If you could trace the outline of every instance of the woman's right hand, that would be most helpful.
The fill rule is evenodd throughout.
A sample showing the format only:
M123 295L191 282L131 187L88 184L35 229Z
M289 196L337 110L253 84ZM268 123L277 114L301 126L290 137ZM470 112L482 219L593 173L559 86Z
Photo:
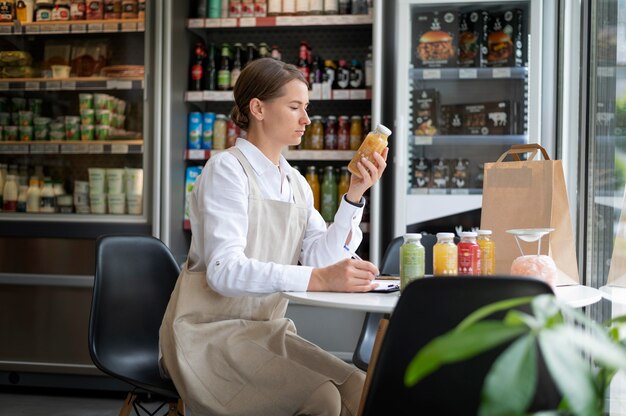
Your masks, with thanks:
M378 268L370 262L356 259L345 259L327 267L313 269L307 290L312 291L351 292L367 292L378 286L370 282L379 274Z

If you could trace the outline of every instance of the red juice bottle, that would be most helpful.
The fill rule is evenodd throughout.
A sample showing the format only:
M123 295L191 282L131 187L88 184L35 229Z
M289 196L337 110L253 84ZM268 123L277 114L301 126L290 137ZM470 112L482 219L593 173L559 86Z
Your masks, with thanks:
M457 244L458 252L458 275L462 276L481 275L480 258L481 253L480 251L480 247L476 241L477 233L473 232L461 232L461 241Z

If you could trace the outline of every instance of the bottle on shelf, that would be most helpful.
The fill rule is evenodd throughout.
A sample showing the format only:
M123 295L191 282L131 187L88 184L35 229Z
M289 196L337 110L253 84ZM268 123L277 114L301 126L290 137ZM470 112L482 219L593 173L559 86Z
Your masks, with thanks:
M324 13L324 1L322 0L310 0L310 4L309 6L311 15L320 15Z
M236 82L241 72L242 67L241 60L242 47L241 43L235 43L234 48L234 57L232 69L230 76L230 89L234 88Z
M437 233L437 242L433 247L433 276L453 276L458 274L458 255L457 248L454 242L454 234L442 232L443 233Z
M371 130L371 116L369 115L363 115L362 120L362 141L364 140L367 135Z
M311 87L315 84L319 84L323 82L323 77L321 65L321 59L318 57L314 57L311 64L310 68L309 77L309 83Z
M291 16L295 15L296 11L296 0L283 0L282 3L282 8L281 15L286 16Z
M27 193L28 187L24 185L20 185L19 188L17 201L16 208L16 212L20 212L25 213L26 211L27 197Z
M213 128L213 150L223 150L226 148L227 132L227 124L226 115L217 113Z
M215 46L212 42L209 46L207 56L207 64L204 73L205 84L204 89L207 90L212 91L217 89L217 70L215 56Z
M208 4L207 9L208 7L207 16L209 18L218 18L222 17L222 0L207 0Z
M334 220L334 216L337 210L337 183L335 179L333 166L326 166L324 169L324 176L321 187L321 214L326 222L331 222Z
M338 0L324 0L324 13L328 15L331 15L338 14Z
M267 15L270 16L277 16L282 14L282 0L268 0L267 7Z
M271 52L271 57L277 60L281 61L282 59L282 55L279 49L278 45L272 45Z
M207 17L208 5L208 0L198 0L197 2L196 15L197 18L205 18Z
M349 83L351 88L358 89L363 87L364 77L363 70L360 62L356 59L352 59L350 69L350 79Z
M306 41L301 41L300 44L297 65L296 65L305 78L305 79L309 80L310 69L308 61L308 51L309 47Z
M271 51L267 43L265 42L261 42L259 43L258 52L258 57L261 58L271 57Z
M193 62L191 67L190 76L191 81L190 86L190 91L201 91L203 88L203 84L204 60L206 53L204 46L201 42L196 42L194 49Z
M41 190L40 197L40 212L45 213L52 213L56 212L56 202L55 193L52 185L52 181L48 178L44 180L44 185Z
M316 115L312 117L311 124L310 141L309 150L324 150L324 128L321 116Z
M348 166L350 172L360 178L361 178L361 174L357 167L357 163L361 161L362 158L366 158L371 162L375 164L376 163L373 157L373 153L376 152L380 154L387 146L388 140L388 136L391 135L391 130L379 123L375 129L368 134L351 161Z
M350 131L350 150L358 150L362 142L362 124L361 117L357 115L351 116Z
M325 127L324 145L324 149L329 150L337 150L337 121L336 116L330 114L327 118L326 129Z
M336 88L341 89L346 89L350 87L350 70L347 65L347 61L344 59L340 59L338 67L336 73Z
M340 201L344 194L346 194L349 188L350 184L350 174L347 168L347 166L342 166L340 170L340 176L338 186L338 201Z
M365 86L371 88L373 83L373 64L372 47L371 44L369 47L369 51L366 58L364 67L365 77Z
M230 66L230 46L226 43L222 44L221 60L220 69L219 67L217 86L219 90L225 91L230 89L230 81L231 77Z
M350 150L350 135L349 118L346 114L339 117L339 123L337 131L337 150Z
M306 15L310 14L310 4L309 0L296 0L296 7L295 14L298 15Z
M351 0L338 0L338 14L343 15L347 14L351 14Z
M320 212L320 185L318 176L317 171L315 166L308 166L306 174L306 180L311 188L313 194L314 202L314 208Z
M368 14L369 10L368 4L368 0L351 0L351 14L355 15Z
M246 44L246 60L244 64L244 66L256 59L257 59L258 52L257 48L255 44L250 42Z
M39 184L39 179L36 177L31 177L29 182L29 186L27 190L26 203L26 213L38 213L40 210L40 197L41 190Z
M3 211L8 212L16 212L17 204L18 192L18 188L16 180L16 176L13 174L8 174L5 182L3 190Z
M400 249L399 258L400 256L400 289L402 291L414 280L424 277L425 273L425 250L421 243L421 234L416 234L411 233L403 235L404 241Z

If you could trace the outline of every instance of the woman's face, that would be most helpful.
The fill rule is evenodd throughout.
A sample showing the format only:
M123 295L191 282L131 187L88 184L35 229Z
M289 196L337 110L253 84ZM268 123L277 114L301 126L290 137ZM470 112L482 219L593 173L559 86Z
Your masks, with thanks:
M292 80L283 87L283 95L263 103L265 108L263 123L267 134L274 140L280 141L280 145L296 145L300 143L305 130L305 126L311 123L307 113L307 108L309 103L307 86L302 82L298 80Z

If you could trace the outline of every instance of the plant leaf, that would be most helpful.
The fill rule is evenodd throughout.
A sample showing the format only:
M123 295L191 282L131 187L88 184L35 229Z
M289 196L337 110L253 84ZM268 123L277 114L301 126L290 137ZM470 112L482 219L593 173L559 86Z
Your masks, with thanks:
M513 308L520 305L529 304L533 299L533 297L522 297L518 298L514 298L496 302L489 304L478 309L473 312L457 325L456 330L461 331L481 320L496 312Z
M510 310L506 315L503 321L506 325L511 326L525 325L534 330L537 330L541 328L540 322L536 320L534 316L525 313L517 310Z
M623 346L614 344L608 337L599 337L586 331L585 329L567 326L561 326L556 330L559 334L567 339L578 347L582 351L589 355L594 360L609 368L616 369L626 369L626 351Z
M499 321L483 321L475 324L462 331L452 330L432 340L422 348L410 362L405 372L404 381L405 386L411 387L443 365L469 359L485 351L495 347L528 331L526 327L520 326L510 327Z
M554 329L539 332L539 344L547 367L553 379L575 415L588 416L598 414L600 407L590 366L581 356L580 352L573 345L559 330Z
M607 326L611 326L614 324L621 324L626 323L626 315L622 315L611 319L604 322L603 325Z
M554 295L549 295L540 295L535 297L532 302L532 311L535 317L540 323L540 325L546 327L558 322L562 322L559 306Z
M485 416L523 414L531 402L533 398L537 382L536 337L530 332L516 341L497 358L486 377L483 387L481 404L479 414Z

